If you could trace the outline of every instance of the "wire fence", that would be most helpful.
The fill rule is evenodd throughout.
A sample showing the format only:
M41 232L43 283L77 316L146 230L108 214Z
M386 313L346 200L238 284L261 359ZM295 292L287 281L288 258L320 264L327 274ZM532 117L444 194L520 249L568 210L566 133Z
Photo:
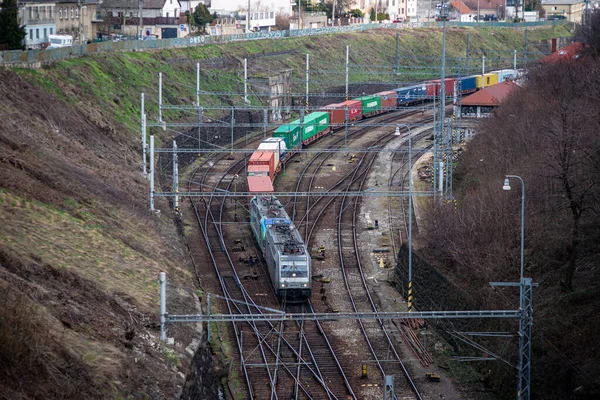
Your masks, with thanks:
M212 44L223 44L231 42L252 40L286 38L359 31L375 29L403 29L433 27L442 27L442 22L425 22L421 23L408 23L396 24L392 23L378 24L362 24L343 26L296 30L261 32L215 36L201 36L156 40L128 40L92 43L59 48L40 50L24 50L0 51L0 66L16 66L34 68L39 68L47 64L70 58L101 53L124 51L137 51L207 45ZM548 21L513 23L489 22L472 23L449 21L446 26L465 27L504 27L519 28L532 27L557 24L557 21Z

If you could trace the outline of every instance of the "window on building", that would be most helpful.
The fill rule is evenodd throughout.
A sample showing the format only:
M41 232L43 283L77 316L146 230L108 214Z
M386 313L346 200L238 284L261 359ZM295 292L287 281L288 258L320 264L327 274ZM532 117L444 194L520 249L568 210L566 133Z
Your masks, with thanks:
M39 7L36 7L35 10L35 18L38 19L40 18L39 9Z
M53 11L54 7L48 7L49 18L52 19L53 17Z
M270 12L270 18L273 19L274 17L274 12Z
M28 17L29 19L33 19L33 7L28 7Z
M79 18L79 9L75 9L75 12L76 18Z
M36 39L39 39L39 28L36 28Z
M74 17L74 9L72 6L70 10L70 16L72 20Z
M52 35L53 33L53 28L51 28L53 27L49 28L49 34Z
M43 35L44 35L43 37L45 38L49 37L47 35L47 28L44 28Z
M59 19L62 19L62 8L63 7L59 8Z
M557 9L557 8L555 5L553 8L553 11L556 11Z
M33 29L30 29L29 32L29 36L30 40L33 40Z

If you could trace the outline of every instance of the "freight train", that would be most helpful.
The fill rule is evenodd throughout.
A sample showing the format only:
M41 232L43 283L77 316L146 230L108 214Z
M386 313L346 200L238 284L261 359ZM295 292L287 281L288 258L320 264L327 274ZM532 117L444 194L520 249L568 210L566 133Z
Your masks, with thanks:
M267 263L270 277L278 297L295 300L299 300L310 297L311 280L310 259L307 249L296 229L278 200L273 196L263 195L273 191L273 180L287 160L297 149L310 144L334 130L361 119L400 108L430 101L440 93L441 80L432 80L420 84L377 93L322 107L320 111L312 112L304 117L278 127L272 137L265 139L251 156L247 166L248 192L264 194L251 197L250 203L251 225L255 238ZM470 94L485 86L490 86L509 78L513 78L514 70L506 69L486 74L444 79L445 96L453 96L455 88L462 95Z
M250 202L250 225L267 265L271 281L277 296L291 302L301 302L310 298L311 288L311 258L302 238L280 202L275 196L254 196Z

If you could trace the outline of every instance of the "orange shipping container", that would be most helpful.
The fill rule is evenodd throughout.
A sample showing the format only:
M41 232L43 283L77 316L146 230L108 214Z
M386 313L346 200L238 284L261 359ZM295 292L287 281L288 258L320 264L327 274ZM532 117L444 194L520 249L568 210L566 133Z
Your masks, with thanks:
M274 191L270 178L265 176L247 176L248 187L248 191L252 193L265 193Z
M329 104L331 105L323 106L322 110L329 113L330 117L330 127L335 128L339 127L344 125L345 121L345 109L343 105L337 104Z
M397 96L396 92L392 91L383 91L385 92L380 92L375 94L375 95L380 97L381 101L381 110L384 111L389 111L391 110L386 110L387 107L387 109L396 107L397 100Z
M270 177L271 181L274 179L274 164L275 156L273 151L255 151L251 156L248 163L248 167L253 165L260 166L268 166L269 170L268 176Z

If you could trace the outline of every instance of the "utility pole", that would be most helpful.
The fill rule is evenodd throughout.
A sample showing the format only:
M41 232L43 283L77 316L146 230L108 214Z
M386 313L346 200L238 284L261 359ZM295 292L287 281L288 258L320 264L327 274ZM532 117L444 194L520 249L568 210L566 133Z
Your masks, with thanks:
M445 111L445 68L446 46L446 26L447 12L446 3L442 1L442 5L440 11L440 16L443 21L442 59L440 90L440 102L439 104L440 108L439 125L437 138L434 141L434 161L433 165L434 177L434 192L438 176L437 173L437 168L441 161L441 154L442 150L441 148L444 131ZM440 193L444 190L440 185L438 189ZM443 172L441 169L439 173L440 178Z
M399 74L399 32L397 32L396 35L396 48L395 67L395 71L397 77Z
M305 110L307 114L309 110L309 55L307 52L306 57L306 99Z
M469 73L469 69L470 51L470 33L467 33L466 46L466 58L465 75L468 75Z
M142 40L143 34L143 0L138 0L139 4L139 12L138 33L138 40Z
M246 33L249 33L250 31L250 0L248 0L247 16L246 21Z
M529 30L525 29L524 49L523 60L523 66L526 66L528 62L528 31Z
M79 43L80 45L83 44L83 32L82 13L82 9L81 0L78 0L78 7L79 27Z
M347 44L346 49L346 74L345 93L345 100L347 101L349 97L348 93L349 67L349 47Z
M336 0L333 1L332 10L332 26L335 26L335 14Z

